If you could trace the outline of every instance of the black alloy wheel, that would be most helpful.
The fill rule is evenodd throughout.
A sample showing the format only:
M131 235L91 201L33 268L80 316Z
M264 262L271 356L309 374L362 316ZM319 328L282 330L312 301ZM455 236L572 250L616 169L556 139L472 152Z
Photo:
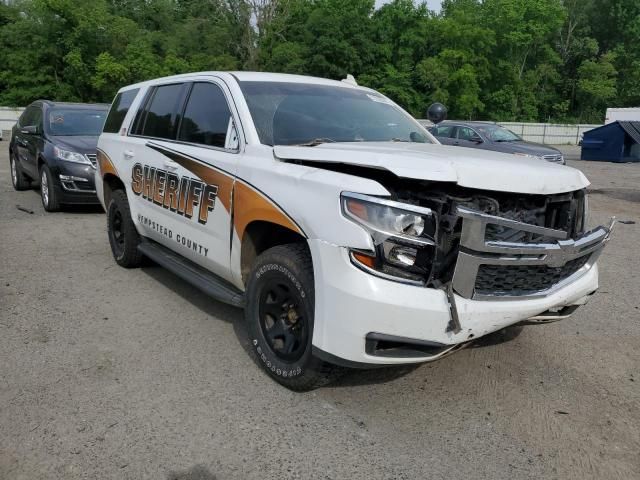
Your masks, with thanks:
M300 359L305 351L308 338L308 321L300 295L293 285L286 280L278 279L265 286L260 296L259 303L260 326L269 346L278 358L286 362L294 362Z
M311 255L307 244L301 242L275 246L261 253L255 260L247 280L245 318L248 336L255 361L269 376L279 383L294 391L307 391L329 383L340 375L343 370L318 358L313 351L312 341L314 325L314 275Z
M124 253L125 243L125 237L124 233L123 226L122 214L120 210L114 209L112 213L110 233L112 237L112 246L114 251L114 255L118 257Z

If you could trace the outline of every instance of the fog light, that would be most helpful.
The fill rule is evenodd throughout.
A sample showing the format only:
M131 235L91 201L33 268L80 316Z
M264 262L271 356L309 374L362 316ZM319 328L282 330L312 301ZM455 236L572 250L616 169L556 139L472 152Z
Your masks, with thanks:
M413 266L416 264L417 256L417 249L415 248L403 246L393 246L387 254L388 260L395 263L406 266Z
M87 179L80 177L63 175L59 175L60 180L64 182L78 182L76 181L84 182L88 182L88 179Z

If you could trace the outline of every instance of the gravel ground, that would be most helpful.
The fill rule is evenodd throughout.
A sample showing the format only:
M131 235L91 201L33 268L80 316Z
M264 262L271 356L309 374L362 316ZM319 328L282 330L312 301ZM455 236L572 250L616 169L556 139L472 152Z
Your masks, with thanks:
M15 192L10 183L6 141L0 150L0 479L243 479L324 478L328 479L465 478L509 479L554 478L640 479L640 297L639 224L620 224L601 261L601 290L590 303L569 319L552 325L527 327L511 341L499 335L436 363L415 368L351 372L335 385L304 394L291 393L268 379L247 356L240 311L208 299L167 272L152 265L134 271L117 267L112 258L107 241L104 214L94 209L75 209L67 213L44 214L37 191ZM611 215L640 223L640 165L572 162L593 180L592 223L603 222ZM34 210L34 215L17 210L16 204Z

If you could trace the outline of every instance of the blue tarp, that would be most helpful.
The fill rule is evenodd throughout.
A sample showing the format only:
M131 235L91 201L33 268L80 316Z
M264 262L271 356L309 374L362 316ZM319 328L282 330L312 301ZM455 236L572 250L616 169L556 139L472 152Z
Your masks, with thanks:
M591 130L584 133L583 137L581 159L585 160L619 162L640 162L640 122L623 122L617 121Z

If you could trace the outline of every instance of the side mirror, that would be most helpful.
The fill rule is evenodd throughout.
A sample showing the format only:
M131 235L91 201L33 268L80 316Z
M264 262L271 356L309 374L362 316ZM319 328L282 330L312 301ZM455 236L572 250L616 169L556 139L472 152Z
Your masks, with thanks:
M20 132L23 134L32 135L37 135L39 134L38 127L34 125L30 125L32 126L26 126L21 128Z
M479 136L475 136L471 138L470 141L476 143L483 143L483 139Z

